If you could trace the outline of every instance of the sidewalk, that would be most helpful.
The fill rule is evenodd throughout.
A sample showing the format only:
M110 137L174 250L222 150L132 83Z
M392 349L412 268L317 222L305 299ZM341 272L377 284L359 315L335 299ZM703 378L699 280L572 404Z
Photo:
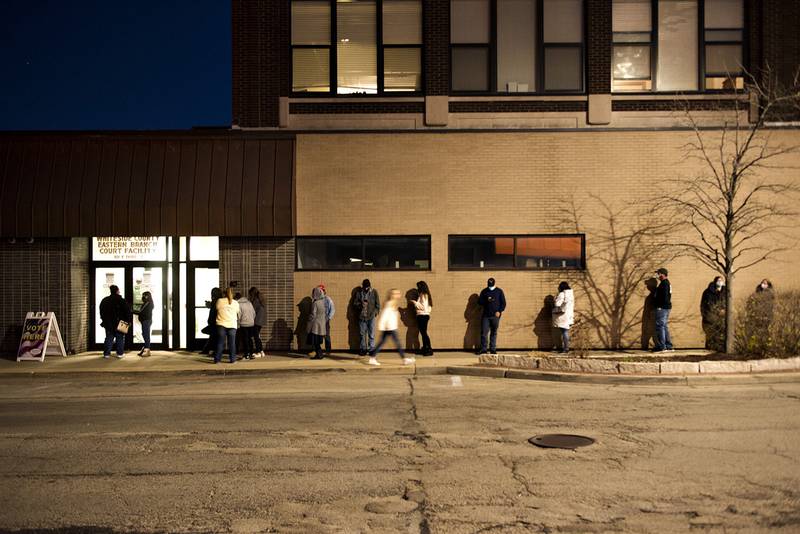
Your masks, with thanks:
M111 358L103 360L101 352L89 352L67 357L48 356L43 363L32 361L17 362L9 359L0 359L0 377L43 375L64 375L77 374L83 376L89 374L107 375L140 374L206 374L211 375L292 373L315 372L379 373L410 375L421 374L446 374L448 367L474 366L478 360L474 354L465 352L441 352L432 357L416 357L416 364L403 365L398 353L384 352L377 357L381 363L379 367L366 365L367 358L343 352L334 354L321 360L313 360L301 353L282 353L252 360L240 360L235 364L227 363L227 355L219 365L213 365L213 359L197 353L182 351L153 351L150 357L142 358L134 352L128 352L123 359Z

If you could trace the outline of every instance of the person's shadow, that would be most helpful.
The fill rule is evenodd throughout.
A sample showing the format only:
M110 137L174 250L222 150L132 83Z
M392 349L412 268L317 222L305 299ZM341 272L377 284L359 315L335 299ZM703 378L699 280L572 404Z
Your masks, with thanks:
M642 311L641 326L641 346L642 350L649 350L650 346L650 340L652 339L655 346L655 292L659 281L655 278L650 278L645 280L644 284L648 291L648 295L645 299Z
M361 287L357 286L352 289L350 298L348 304L346 317L348 322L348 345L351 352L358 353L360 346L360 328L359 323L360 307L356 301L358 293Z
M406 302L406 306L399 309L401 320L406 329L406 334L405 349L411 351L419 351L421 345L419 339L419 331L416 316L416 310L415 305L410 301L419 299L418 291L415 289L410 289L405 293Z
M272 351L289 351L291 347L291 343L293 334L291 329L284 319L276 319L272 325L270 336L265 345L267 350Z
M312 299L307 296L302 299L297 305L298 315L297 325L294 333L296 338L298 351L302 351L309 348L307 340L308 334L308 328L312 307Z
M554 344L552 312L555 305L555 297L552 295L547 295L544 299L542 307L534 320L533 331L537 339L537 348L541 350L549 351L554 349Z
M481 334L482 309L478 302L479 298L478 294L473 293L468 298L464 313L464 319L466 323L466 328L463 341L463 349L470 351L476 351L480 348L481 342L480 338Z

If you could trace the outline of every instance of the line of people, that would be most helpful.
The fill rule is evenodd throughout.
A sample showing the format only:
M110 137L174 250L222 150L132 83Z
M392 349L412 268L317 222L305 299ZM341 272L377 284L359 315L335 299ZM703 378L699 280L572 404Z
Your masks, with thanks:
M237 363L237 345L241 344L244 359L260 358L266 356L260 334L267 321L266 308L258 288L250 287L247 297L236 291L230 285L224 292L219 288L212 288L211 299L208 303L209 309L207 324L201 331L209 336L201 353L206 354L213 350L214 364L220 363L227 341L227 346L230 363Z

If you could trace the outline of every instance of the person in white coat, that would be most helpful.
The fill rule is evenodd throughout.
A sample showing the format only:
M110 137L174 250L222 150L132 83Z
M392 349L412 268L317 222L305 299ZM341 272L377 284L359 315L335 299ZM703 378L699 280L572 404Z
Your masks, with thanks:
M374 350L370 352L370 357L367 364L378 366L380 365L376 357L382 347L389 337L392 338L397 347L404 364L408 365L413 364L415 360L406 356L399 339L398 332L400 320L399 308L402 294L398 289L392 289L389 294L389 297L383 307L378 318L378 328L381 332L381 338Z
M552 312L553 323L553 327L560 331L562 341L560 352L565 353L569 352L569 329L574 323L574 296L573 291L565 280L559 284L558 292Z

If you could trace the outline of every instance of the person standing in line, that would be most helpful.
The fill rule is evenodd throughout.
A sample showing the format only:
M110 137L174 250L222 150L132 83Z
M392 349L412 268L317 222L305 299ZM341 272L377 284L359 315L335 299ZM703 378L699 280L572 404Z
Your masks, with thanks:
M412 357L407 357L400 342L398 334L400 319L399 309L402 293L396 289L392 289L378 319L378 328L381 332L381 338L374 350L370 352L369 365L379 366L381 364L377 360L377 356L383 346L389 337L392 338L405 365L413 364L416 360Z
M373 351L375 346L375 323L380 307L379 297L376 290L372 287L369 279L364 279L361 287L358 291L355 298L354 303L359 320L360 344L360 349L359 354L363 356Z
M253 359L255 351L255 342L254 338L255 330L255 317L256 313L253 305L246 296L242 296L237 294L237 298L240 308L239 318L238 322L240 331L242 335L244 356L245 359Z
M216 351L214 357L214 364L220 363L223 351L225 340L227 339L229 351L229 360L231 364L235 364L237 360L236 349L236 334L240 311L239 303L234 298L233 288L228 287L223 297L217 300L216 306L217 314L216 318L217 336L217 340Z
M138 355L142 357L146 357L150 356L152 317L154 305L151 293L152 292L146 291L142 293L142 306L138 313L140 323L142 328L143 346Z
M574 294L567 281L562 281L558 287L558 291L552 312L553 318L553 326L560 331L561 339L561 346L560 353L569 353L569 329L574 323Z
M254 356L262 359L265 355L263 349L263 344L261 340L260 333L262 329L267 324L266 309L259 290L255 287L251 287L248 292L249 299L254 309L255 313L253 332L253 339L255 347L255 352Z
M411 301L415 306L418 329L422 338L422 346L420 351L422 356L433 356L430 339L428 333L428 326L433 304L429 288L425 281L419 281L416 286L418 293L418 299Z
M217 327L216 323L217 313L216 305L218 300L223 297L223 293L221 289L217 287L211 289L210 301L205 302L209 310L207 321L207 326L200 331L208 335L208 337L200 353L208 356L210 352L212 355L216 349L217 341Z
M112 284L109 288L110 294L102 299L99 305L99 310L101 321L101 325L105 330L105 336L103 358L110 358L112 345L116 344L116 357L120 359L124 357L124 347L126 332L119 331L118 328L120 321L124 321L130 324L132 320L132 313L128 302L123 299L119 292L119 287Z
M324 284L320 284L319 286L323 293L324 297L326 317L325 332L324 340L325 346L325 354L330 356L332 349L332 344L330 332L330 323L335 314L335 306L333 300L327 293L326 287Z
M489 345L489 351L492 355L496 353L496 339L501 317L506 307L506 302L503 290L497 287L494 278L489 278L487 282L487 287L481 291L478 302L482 309L481 347L478 353L479 355L487 353L487 344L486 339L488 334L490 336Z
M708 286L704 291L701 298L700 309L702 320L702 327L706 337L705 348L710 350L719 351L724 349L725 329L725 311L724 278L718 275Z
M326 309L325 296L323 290L319 286L312 289L312 304L308 327L315 354L311 359L316 360L323 359L322 345L326 332Z
M652 352L674 351L668 325L668 321L672 306L671 300L672 292L671 286L668 277L668 270L662 267L656 271L656 275L660 282L656 290L655 299L655 311L656 345Z

